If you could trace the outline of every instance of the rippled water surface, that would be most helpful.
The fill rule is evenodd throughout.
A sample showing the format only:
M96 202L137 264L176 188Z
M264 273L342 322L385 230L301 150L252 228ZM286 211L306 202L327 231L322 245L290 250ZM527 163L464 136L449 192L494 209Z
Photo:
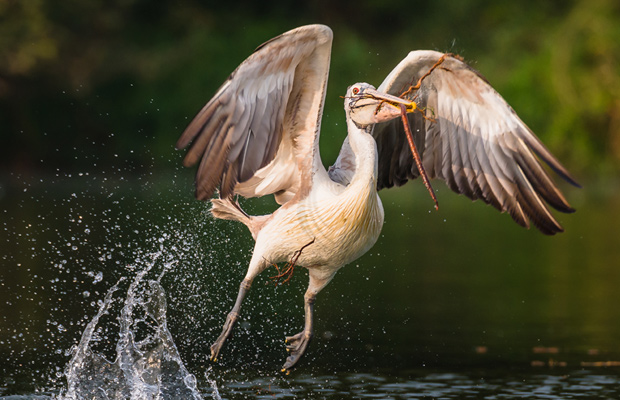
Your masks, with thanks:
M341 270L316 301L316 336L300 366L288 376L279 372L286 355L283 338L302 329L306 271L298 267L290 284L276 287L271 279L276 269L266 270L253 287L245 303L242 318L216 365L208 361L209 347L220 332L250 258L251 238L242 226L209 219L206 205L192 200L190 177L183 173L167 176L56 174L41 177L7 176L1 181L0 361L0 399L72 397L76 388L94 388L92 393L74 398L159 398L249 399L294 398L303 399L542 398L620 399L620 250L617 227L620 222L620 193L617 182L594 183L582 191L568 189L568 197L579 212L559 217L567 232L552 238L516 227L506 215L453 194L439 186L440 212L435 212L421 184L382 193L387 223L378 244L363 258ZM272 208L269 203L246 204L253 214ZM180 388L181 392L164 391L171 387Z
M364 373L354 374L306 376L296 377L286 382L274 383L257 378L241 383L232 383L225 387L220 387L220 393L228 398L282 398L373 399L418 399L423 398L446 399L493 399L538 398L554 399L577 398L619 398L618 376L603 374L593 374L587 371L577 372L573 375L538 373L540 374L518 373L508 371L463 373L417 371L398 376Z

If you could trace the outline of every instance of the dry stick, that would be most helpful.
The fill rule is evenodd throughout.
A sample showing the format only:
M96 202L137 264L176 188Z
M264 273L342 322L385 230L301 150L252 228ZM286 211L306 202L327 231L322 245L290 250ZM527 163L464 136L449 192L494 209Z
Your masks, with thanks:
M438 201L422 163L421 158L418 152L414 142L409 123L407 116L407 110L406 105L400 104L401 113L401 117L409 145L413 155L414 159L423 181L429 193L435 204L435 209L438 210Z
M444 53L438 60L424 75L420 77L415 86L411 86L405 91L398 96L399 97L404 98L405 95L407 95L413 91L416 91L420 89L423 80L431 74L437 67L445 61L447 57L453 57L462 60L460 56L449 53Z
M289 262L284 266L284 271L280 273L280 271L276 264L273 264L278 271L278 275L269 278L275 281L276 286L279 282L282 285L288 282L292 277L296 263L301 254L304 249L314 243L315 239L312 240L312 241L306 244L296 251ZM285 280L281 282L278 280L286 276Z

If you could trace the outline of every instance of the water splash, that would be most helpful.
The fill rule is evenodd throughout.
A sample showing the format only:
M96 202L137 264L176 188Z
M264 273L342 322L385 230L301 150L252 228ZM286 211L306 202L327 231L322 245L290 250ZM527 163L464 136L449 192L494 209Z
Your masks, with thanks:
M67 391L59 396L61 400L94 399L203 399L196 386L196 378L185 368L171 334L167 328L166 311L166 295L158 280L145 281L145 277L150 270L153 264L138 272L128 289L126 298L119 316L119 338L116 344L116 361L110 361L103 355L93 350L92 346L97 340L97 327L102 316L108 313L114 301L114 294L119 288L122 279L108 291L95 316L87 325L78 344L73 350L73 356L65 369L65 374L67 381ZM221 399L216 386L212 384L214 400Z

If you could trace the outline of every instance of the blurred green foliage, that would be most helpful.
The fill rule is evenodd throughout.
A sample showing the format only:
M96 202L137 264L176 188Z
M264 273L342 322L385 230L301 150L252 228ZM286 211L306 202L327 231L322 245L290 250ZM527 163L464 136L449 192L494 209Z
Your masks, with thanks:
M620 168L620 3L616 0L598 0L497 2L488 0L390 2L375 0L317 1L305 3L282 1L243 1L225 2L190 0L62 0L5 0L0 2L0 168L7 171L33 171L60 168L101 168L117 158L142 166L170 167L152 160L171 160L172 147L183 128L229 74L260 43L291 28L308 23L326 23L335 31L332 62L323 129L322 150L326 164L332 162L345 135L341 97L349 84L363 80L377 85L409 50L426 48L457 53L482 72L520 115L571 170L592 173L616 173Z

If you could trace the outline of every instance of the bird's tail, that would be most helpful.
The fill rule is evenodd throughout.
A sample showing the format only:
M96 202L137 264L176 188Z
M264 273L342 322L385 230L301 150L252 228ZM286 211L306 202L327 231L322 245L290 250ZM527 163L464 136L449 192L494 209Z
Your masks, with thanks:
M255 240L258 232L262 226L263 217L254 217L249 215L240 207L239 203L231 198L220 199L222 198L217 198L215 199L211 199L212 206L210 211L213 217L220 219L231 220L240 222L247 226Z
M230 199L221 199L211 199L212 207L210 210L211 214L216 218L221 219L238 221L248 226L250 223L250 216L243 211L237 201Z

